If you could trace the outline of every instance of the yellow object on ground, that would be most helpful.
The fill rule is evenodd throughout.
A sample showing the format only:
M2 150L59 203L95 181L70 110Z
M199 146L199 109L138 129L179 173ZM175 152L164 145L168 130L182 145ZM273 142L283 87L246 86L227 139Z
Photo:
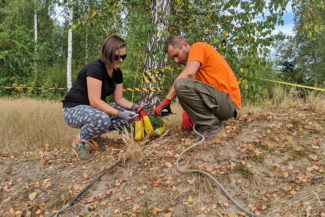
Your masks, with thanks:
M166 126L167 125L163 122L162 126L158 128L154 129L152 125L148 116L145 116L138 121L135 121L135 131L134 140L142 140L144 137L144 130L149 137L154 137L162 135Z

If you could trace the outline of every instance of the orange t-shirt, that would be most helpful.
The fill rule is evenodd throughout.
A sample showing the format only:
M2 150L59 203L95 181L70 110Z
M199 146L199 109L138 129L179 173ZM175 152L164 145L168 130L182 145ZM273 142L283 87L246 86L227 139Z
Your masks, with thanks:
M240 91L238 83L236 78L232 70L223 57L210 45L206 43L201 42L197 42L192 45L189 52L187 63L194 61L198 61L202 64L195 75L195 79L203 82L215 87L219 90L227 93L239 109L241 106L241 102Z

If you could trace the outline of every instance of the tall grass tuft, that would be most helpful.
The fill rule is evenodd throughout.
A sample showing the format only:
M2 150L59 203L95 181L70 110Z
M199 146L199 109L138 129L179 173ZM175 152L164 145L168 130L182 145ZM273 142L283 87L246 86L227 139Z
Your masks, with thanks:
M62 115L62 103L57 101L38 100L26 98L14 99L0 98L0 140L1 142L0 151L13 152L35 151L48 149L50 150L57 149L61 150L70 149L72 141L78 132L78 129L74 129L68 126L64 121Z

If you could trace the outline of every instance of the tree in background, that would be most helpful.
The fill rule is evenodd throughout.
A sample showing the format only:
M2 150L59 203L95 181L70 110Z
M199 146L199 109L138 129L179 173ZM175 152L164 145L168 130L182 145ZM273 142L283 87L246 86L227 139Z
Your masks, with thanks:
M31 86L48 86L49 81L51 81L51 87L62 86L54 82L61 76L53 75L54 67L59 69L62 55L62 46L63 42L60 28L58 28L55 22L51 17L54 13L54 0L39 0L35 1L19 0L13 0L9 1L2 1L0 25L0 48L0 61L1 65L0 70L0 86L12 86L13 83L18 83L18 85ZM37 44L35 41L34 17L35 13L35 8L37 13ZM12 79L13 76L17 79Z
M270 47L275 40L284 37L271 34L276 25L283 24L282 16L289 0L276 0L272 1L252 0L245 1L235 0L203 0L199 1L179 0L172 1L162 0L74 0L73 46L73 52L71 76L72 81L85 63L98 57L98 48L105 37L114 34L120 35L127 40L128 48L128 57L121 67L125 75L125 87L139 87L143 84L142 75L145 69L153 70L157 67L164 67L166 60L160 45L171 34L180 34L189 39L190 43L201 41L211 44L224 56L234 71L240 84L243 98L256 99L264 88L252 79L266 71L272 70L272 64L268 59ZM66 85L66 73L64 69L67 64L68 46L68 0L40 0L39 7L37 11L38 21L38 44L36 53L33 32L34 1L21 0L1 1L3 8L0 9L0 28L1 48L0 52L1 74L0 85L12 84L12 79L8 72L17 77L19 82L34 86L61 87ZM304 34L311 39L316 38L314 32L322 32L322 22L313 22L314 18L322 17L321 0L315 0L317 7L312 4L302 3L297 0L294 6L300 10L306 19L303 29L309 29ZM313 65L307 78L315 77L315 82L319 83L323 77L322 70L321 62L312 60L322 55L315 53L310 58ZM169 60L168 65L175 70L171 73L162 72L162 77L165 85L170 85L173 76L182 70L182 66L177 66ZM58 2L64 6L64 24L59 25L53 18L54 5ZM170 6L160 9L153 6L160 2L165 2ZM313 45L321 52L322 43ZM296 65L309 61L297 59ZM34 72L35 60L37 60L37 76ZM311 18L310 13L321 14ZM153 45L151 39L156 39L157 44ZM320 73L311 73L318 68ZM287 64L288 69L292 68L292 64ZM292 51L299 51L298 46ZM157 99L151 101L157 104ZM166 87L164 91L170 88Z
M300 84L304 84L319 87L325 87L325 27L325 6L321 0L316 0L314 1L294 1L293 7L295 14L295 36L283 42L280 42L279 51L279 64L281 67L281 74L284 80L295 82Z
M67 87L69 90L72 86L71 72L72 58L72 32L73 26L72 28L73 22L73 0L69 0L69 21L68 38L68 47L67 64Z
M150 24L154 27L146 33L151 38L149 42L147 42L145 50L144 71L156 71L159 69L165 68L167 60L165 56L162 51L163 49L163 42L166 38L162 37L168 28L168 23L166 18L170 13L170 0L152 0L150 7ZM159 92L148 92L142 91L141 95L140 104L146 103L150 105L152 108L159 105L161 96ZM142 87L148 89L153 87L152 83L143 82ZM150 75L158 80L158 78L162 78L162 74L158 73L153 73Z

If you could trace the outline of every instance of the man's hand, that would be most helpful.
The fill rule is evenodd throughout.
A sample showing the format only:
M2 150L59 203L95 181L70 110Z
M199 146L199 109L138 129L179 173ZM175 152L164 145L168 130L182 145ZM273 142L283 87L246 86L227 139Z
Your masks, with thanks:
M123 119L127 121L131 121L135 119L138 115L138 114L132 111L127 110L121 111L119 110L117 114L117 117L121 119Z
M192 130L193 128L193 123L194 125L193 121L189 115L184 111L182 115L182 129L187 130Z
M161 114L162 110L163 110L169 106L171 102L171 100L166 97L162 103L157 107L154 109L152 114L155 116L161 116Z

